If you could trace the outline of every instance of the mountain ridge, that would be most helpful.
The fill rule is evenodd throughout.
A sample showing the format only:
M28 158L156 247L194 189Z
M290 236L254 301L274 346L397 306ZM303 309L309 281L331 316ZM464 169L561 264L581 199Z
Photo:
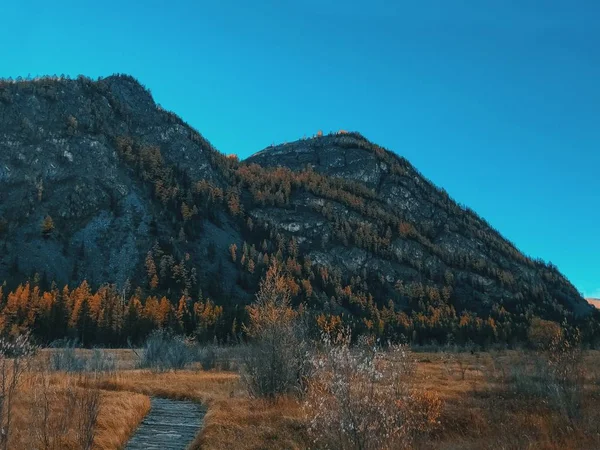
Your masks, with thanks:
M358 133L339 133L265 148L241 162L218 152L209 142L177 116L157 106L148 90L130 76L117 75L95 81L81 76L75 81L62 78L0 83L0 184L5 195L0 194L0 237L4 250L0 259L0 279L25 280L37 273L41 278L62 283L78 283L85 279L95 285L114 282L120 287L132 282L150 292L194 299L207 295L235 311L228 320L242 320L243 312L237 307L250 301L265 267L276 260L285 265L296 301L331 316L348 315L358 327L370 329L380 322L392 336L419 333L419 313L425 318L428 336L443 342L449 331L438 326L439 317L448 316L450 334L456 334L460 315L474 319L476 335L484 327L475 318L525 322L536 315L559 321L589 314L591 308L566 278L553 266L527 257L469 208L463 208L423 176L407 160L372 143ZM495 324L492 340L524 335L522 325L500 329ZM40 232L40 223L49 215L55 227L46 235ZM405 327L403 314L408 314L411 324Z

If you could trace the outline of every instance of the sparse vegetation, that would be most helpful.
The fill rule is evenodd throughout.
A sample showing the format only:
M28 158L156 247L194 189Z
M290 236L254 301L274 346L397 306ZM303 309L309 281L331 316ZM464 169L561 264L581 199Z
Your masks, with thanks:
M146 341L142 350L142 355L139 364L139 368L147 368L157 372L173 370L181 370L194 360L194 356L193 351L183 338L161 330L157 330L150 335Z
M0 339L0 426L2 430L0 434L0 447L5 450L9 448L9 444L14 425L13 420L14 407L19 389L32 358L36 349L31 343L29 334L22 334L13 339Z
M275 401L249 394L245 379L235 372L198 370L193 364L181 370L156 371L136 368L139 350L103 350L107 360L114 362L116 370L71 372L56 371L51 366L52 354L62 349L47 349L29 357L13 395L8 448L73 449L87 448L91 439L94 449L120 449L149 409L149 395L198 401L209 407L203 429L192 448L276 448L399 448L449 450L455 448L471 450L486 448L574 449L599 447L597 425L600 415L595 405L600 398L600 391L594 374L600 357L597 351L579 351L565 341L545 353L538 351L505 351L473 354L469 351L454 352L449 347L443 352L413 353L407 346L385 346L369 337L360 337L351 344L346 331L325 338L311 358L313 370L307 377L305 396L281 393ZM215 347L218 365L235 367L248 349L244 347ZM448 377L445 362L451 354L458 365L471 368L462 376ZM76 357L92 369L95 351L70 346ZM564 378L564 367L577 368ZM190 346L195 352L204 346Z
M60 371L69 373L76 372L83 372L86 368L86 360L77 351L77 341L66 340L66 341L57 342L52 346L56 349L50 354L50 368L54 371Z

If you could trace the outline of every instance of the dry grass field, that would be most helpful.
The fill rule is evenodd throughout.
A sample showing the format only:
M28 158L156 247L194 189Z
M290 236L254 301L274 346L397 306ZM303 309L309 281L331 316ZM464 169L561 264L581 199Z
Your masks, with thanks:
M96 391L100 393L97 423L91 449L121 449L150 408L149 396L156 396L197 401L209 407L203 427L192 447L207 449L297 449L314 447L307 432L307 420L302 400L290 397L269 401L249 398L237 372L193 369L158 373L134 368L136 355L128 350L113 351L117 364L116 370L92 376L31 370L26 372L15 396L9 449L43 448L54 449L71 449L82 448L74 415L62 416L58 411L69 411L69 402L85 406L85 391ZM442 399L443 407L439 426L435 431L414 440L410 447L421 449L600 449L600 351L587 351L583 356L584 379L582 383L584 392L573 415L551 405L547 398L527 394L528 386L520 386L515 378L515 370L532 364L535 354L513 351L484 353L415 352L416 368L414 388L434 393ZM54 413L44 415L45 405ZM50 423L44 424L44 417L51 417Z
M86 388L80 386L86 382L78 375L52 374L44 381L38 374L27 374L19 388L12 411L12 419L11 432L8 443L9 449L35 449L39 448L73 450L82 448L78 418L81 413L81 402L84 401ZM99 393L99 408L93 443L93 449L105 450L122 448L150 408L150 400L147 396L127 391L112 391L104 390Z

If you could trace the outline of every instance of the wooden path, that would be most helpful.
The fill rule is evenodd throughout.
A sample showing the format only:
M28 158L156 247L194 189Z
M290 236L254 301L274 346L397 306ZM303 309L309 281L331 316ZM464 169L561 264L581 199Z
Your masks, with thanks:
M205 412L202 406L196 403L188 401L181 401L158 398L153 397L151 401L151 409L127 445L125 450L185 450L191 444L201 427Z

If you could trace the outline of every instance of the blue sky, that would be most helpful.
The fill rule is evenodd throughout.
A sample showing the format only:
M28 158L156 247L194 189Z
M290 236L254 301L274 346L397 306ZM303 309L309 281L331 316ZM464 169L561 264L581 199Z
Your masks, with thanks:
M600 1L437 1L405 2L389 0L351 1L192 1L36 1L21 0L2 3L0 77L51 74L105 76L116 72L132 74L152 90L156 101L194 126L221 151L246 157L270 144L291 140L323 130L353 130L409 159L427 177L444 188L458 201L473 208L529 255L554 262L585 295L600 294Z

